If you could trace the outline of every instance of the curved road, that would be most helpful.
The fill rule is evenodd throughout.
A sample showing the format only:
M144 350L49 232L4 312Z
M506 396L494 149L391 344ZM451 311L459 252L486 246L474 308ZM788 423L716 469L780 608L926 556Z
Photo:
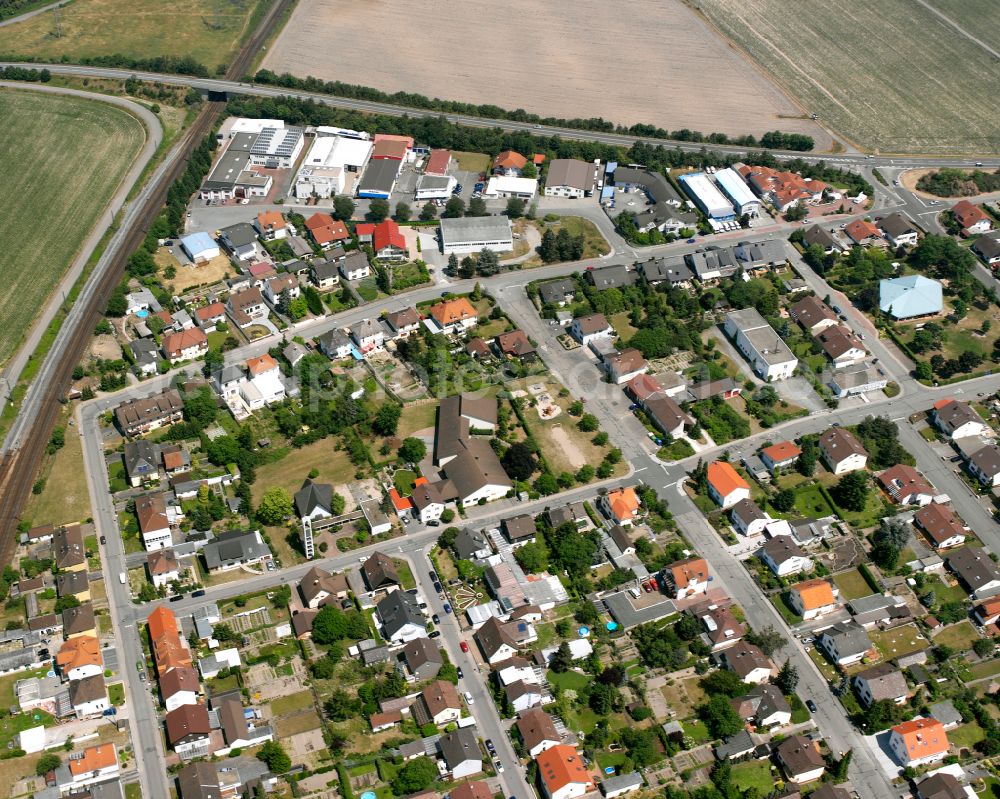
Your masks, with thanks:
M122 80L133 77L146 81L192 87L201 90L268 97L291 97L310 100L337 108L396 116L425 117L444 117L451 122L471 127L499 128L508 131L527 132L537 135L557 135L563 139L589 141L629 147L637 141L653 145L674 146L686 151L708 150L736 154L762 149L716 144L686 142L595 131L581 130L423 109L365 100L347 98L274 86L219 79L90 66L11 62L0 62L0 66L28 66L58 74ZM953 158L938 156L871 156L852 154L826 154L774 150L775 157L781 159L802 158L806 160L869 166L928 167L939 166L973 166L980 161L975 158ZM993 155L985 156L984 166L1000 166L1000 157Z
M73 0L57 0L57 1L25 13L0 21L0 28L21 22L42 14L50 10L69 4Z
M116 214L122 207L128 195L159 147L163 137L163 131L158 117L145 107L128 99L79 90L19 82L0 81L0 87L29 91L73 96L107 103L123 108L142 121L146 134L145 143L107 204L103 213L82 243L62 280L55 286L45 307L34 321L19 349L4 366L0 376L4 389L0 401L0 413L6 404L11 390L15 385L49 325L60 309L69 291L79 278L94 251L113 223Z

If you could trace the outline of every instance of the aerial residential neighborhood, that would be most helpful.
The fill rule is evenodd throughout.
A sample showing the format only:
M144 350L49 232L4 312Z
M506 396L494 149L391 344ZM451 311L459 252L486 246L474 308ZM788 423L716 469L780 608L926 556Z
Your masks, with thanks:
M906 799L994 799L1000 792L1000 173L994 90L1000 84L991 4L868 4L860 11L813 2L602 4L452 4L419 17L390 4L332 4L317 0L172 4L0 0L0 105L6 125L0 256L11 284L0 300L0 594L4 601L0 654L0 799ZM642 51L645 80L607 66Z

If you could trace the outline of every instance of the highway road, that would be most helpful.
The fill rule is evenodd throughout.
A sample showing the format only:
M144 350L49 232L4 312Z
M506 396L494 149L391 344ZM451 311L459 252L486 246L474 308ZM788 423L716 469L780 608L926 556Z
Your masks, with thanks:
M143 145L100 217L87 235L59 283L54 287L48 300L32 324L18 350L3 367L0 379L5 386L0 396L0 413L5 406L9 396L51 322L60 311L70 290L78 280L96 248L114 222L116 216L121 210L129 193L155 154L162 140L163 132L159 118L144 106L129 99L80 90L20 82L0 81L0 86L11 89L79 97L93 101L105 102L123 108L141 120L146 134Z
M637 141L657 145L674 146L687 151L699 151L703 149L736 154L746 153L748 148L735 146L685 142L612 133L597 132L428 110L385 103L347 98L232 80L203 78L123 69L73 65L32 63L27 66L39 69L45 68L56 74L122 80L133 77L146 81L193 87L201 91L224 92L228 94L307 99L333 107L385 115L419 117L442 116L451 122L471 127L499 128L508 131L525 132L541 136L556 135L567 140L591 141L628 147ZM823 160L833 163L873 166L896 166L912 168L939 166L974 166L978 161L987 166L1000 166L1000 159L993 155L969 158L953 158L934 156L908 156L802 153L794 151L772 151L780 159L803 158L810 161ZM12 65L24 66L17 62L0 62L0 66Z

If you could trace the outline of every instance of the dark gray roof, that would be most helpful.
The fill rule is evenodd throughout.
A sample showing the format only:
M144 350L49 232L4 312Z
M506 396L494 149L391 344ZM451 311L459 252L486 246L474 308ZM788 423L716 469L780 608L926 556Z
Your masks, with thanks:
M391 585L400 585L399 577L395 565L390 557L380 552L376 552L362 564L362 573L370 590L374 590Z
M549 165L545 182L547 186L567 186L585 191L591 191L594 186L595 164L577 159L553 159Z
M826 637L835 642L839 656L844 657L860 654L872 648L872 643L865 630L859 625L853 622L840 622L822 631L821 638Z
M443 664L443 655L436 643L429 638L419 637L406 644L403 648L403 656L409 669L412 673L427 664Z
M260 535L254 531L245 531L234 530L224 532L218 535L204 547L203 552L209 571L228 564L253 561L270 555L270 551Z
M399 161L388 159L379 159L369 161L358 187L358 193L369 192L390 193L398 176L401 165Z
M954 551L949 554L946 560L948 566L973 593L991 582L1000 579L1000 570L983 548L968 546Z
M567 277L542 283L538 286L539 295L543 303L548 304L556 304L565 300L566 295L575 294L577 287L575 281L571 278Z
M438 743L443 758L449 770L452 770L467 760L482 760L482 754L475 733L469 728L462 728L441 737Z
M600 784L600 789L605 795L626 789L641 788L643 784L643 778L639 772L635 771L628 773L605 777Z
M637 281L637 273L629 270L625 265L610 265L605 267L597 268L586 272L587 280L598 289L617 288L632 285Z
M916 232L917 229L911 220L898 212L894 212L883 218L879 223L878 227L888 235L894 238L909 233Z
M333 488L331 484L318 484L307 478L300 490L294 494L294 503L299 516L306 516L318 507L330 512L332 504Z
M731 248L711 248L703 251L688 254L686 258L689 266L699 278L708 273L718 271L724 277L734 274L739 265L736 259L734 252Z
M137 469L148 468L152 473L156 473L156 465L159 457L157 447L148 440L141 439L133 442L126 442L124 449L124 461L127 472L130 476L137 473Z
M104 698L107 696L104 678L102 674L97 674L78 680L69 682L69 689L70 701L74 707Z
M735 735L728 738L713 751L718 760L724 761L747 754L755 748L756 744L748 731L745 728Z
M768 239L760 241L742 243L735 248L735 255L737 259L745 264L753 266L776 264L784 263L788 259L783 240Z
M468 560L473 558L475 552L485 549L489 549L489 544L484 534L480 531L475 531L469 528L464 528L456 535L453 545L453 550L458 558Z
M844 250L844 245L830 232L818 224L811 226L804 231L803 238L804 243L808 246L815 243L820 245L826 250L833 248L840 250Z
M908 692L906 681L901 671L896 667L888 663L881 663L854 675L854 681L865 681L875 702L884 699L894 699L900 696L905 696Z
M746 524L758 520L769 518L751 498L745 498L736 503L732 509L732 515L739 518Z
M996 232L979 237L972 245L972 249L985 259L991 259L1000 257L1000 232Z
M989 478L991 478L1000 472L1000 447L994 444L991 444L975 451L970 458L971 462L984 474Z
M257 235L255 229L248 223L244 222L240 222L233 225L220 229L219 234L226 244L234 248L244 247L256 241Z
M409 624L421 627L425 627L425 621L415 597L405 591L397 590L386 595L376 606L377 612L383 623L384 636L390 639Z
M513 487L513 483L504 470L497 455L487 440L480 438L469 438L463 442L463 447L457 456L444 466L445 476L455 485L460 501L488 485Z
M664 282L671 284L685 283L693 280L694 274L683 256L673 256L669 257L662 257L650 258L638 264L638 269L649 283Z
M214 763L202 761L186 765L178 773L177 777L180 795L181 799L221 799L221 793L219 786L218 766Z
M321 281L338 278L339 272L339 263L329 260L315 261L311 264L310 269L316 280Z

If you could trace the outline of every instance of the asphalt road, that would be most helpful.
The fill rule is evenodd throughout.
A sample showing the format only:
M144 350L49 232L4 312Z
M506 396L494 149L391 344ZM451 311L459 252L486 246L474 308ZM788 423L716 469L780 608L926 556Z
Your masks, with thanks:
M35 69L47 68L53 73L122 80L133 77L146 81L194 87L198 90L271 97L293 97L311 100L334 107L395 116L444 116L448 121L471 127L499 128L504 130L528 132L537 135L559 135L562 139L592 141L616 145L630 146L637 141L680 148L689 151L699 151L703 148L737 154L748 152L747 148L732 146L685 142L564 128L435 111L363 100L359 100L242 82L111 68L57 64L31 64ZM971 159L917 156L888 157L884 155L872 156L845 154L826 154L773 151L781 159L801 158L847 164L852 163L867 166L893 165L912 167L935 166L972 166L979 160L986 166L1000 165L995 154ZM22 66L17 62L0 62L0 66L11 65Z
M6 405L11 388L16 385L24 369L52 320L60 310L68 293L80 277L87 262L110 227L140 175L154 156L162 140L163 131L158 117L144 106L125 98L66 88L0 80L0 86L23 91L42 92L105 102L125 109L143 121L146 137L143 146L108 203L104 212L87 235L59 283L53 289L50 297L28 331L18 350L4 366L0 378L5 388L0 396L0 413Z

